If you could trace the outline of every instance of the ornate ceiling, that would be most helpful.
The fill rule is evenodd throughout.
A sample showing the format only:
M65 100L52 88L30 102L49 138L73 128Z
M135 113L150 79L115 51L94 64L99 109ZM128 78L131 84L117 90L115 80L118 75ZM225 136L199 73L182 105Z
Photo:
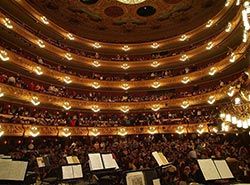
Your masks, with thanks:
M204 23L214 16L223 8L225 1L211 0L147 0L141 3L132 5L128 5L115 0L42 0L27 0L31 5L43 14L49 19L70 32L86 38L108 42L143 42L168 38L185 32L193 29Z

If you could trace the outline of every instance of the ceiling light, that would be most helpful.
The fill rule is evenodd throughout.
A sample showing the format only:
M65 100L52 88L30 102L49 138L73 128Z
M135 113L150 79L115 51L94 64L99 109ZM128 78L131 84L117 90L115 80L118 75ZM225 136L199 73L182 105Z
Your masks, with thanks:
M100 136L100 133L97 128L93 128L90 132L91 135L97 137L99 134Z
M197 130L198 134L202 134L204 131L204 126L201 124L200 124L197 129L196 132Z
M214 44L213 43L211 40L207 45L206 48L206 50L208 50L212 49Z
M38 128L34 126L31 127L29 132L32 137L37 137L40 133L38 130Z
M38 44L40 48L45 48L45 45L43 41L39 39L37 42L37 44Z
M126 51L125 52L130 50L130 47L128 45L124 45L122 48L122 50Z
M40 104L40 102L37 96L33 96L31 99L31 103L36 106Z
M93 82L92 85L92 87L96 89L100 88L100 84L97 82Z
M99 62L99 61L94 60L92 63L92 65L96 67L100 67L101 65Z
M41 68L42 67L36 66L34 69L34 70L37 75L42 75L43 73L43 72Z
M155 68L159 66L161 64L157 61L153 61L151 65L151 66Z
M75 39L73 35L70 33L68 33L67 36L69 40L74 40Z
M93 47L97 49L102 47L101 46L98 42L97 43L96 41L93 45Z
M210 68L209 73L210 76L216 75L215 74L217 71L215 67L211 67L213 68Z
M3 61L8 61L9 59L7 52L3 50L1 50L0 53L0 59Z
M248 39L248 32L249 31L245 30L244 29L243 34L242 42L246 43Z
M119 128L118 135L122 136L126 136L128 133L125 128L121 128L120 130Z
M68 129L70 128L63 128L62 135L65 137L69 137L71 134L70 130Z
M49 21L48 20L45 16L41 16L41 19L44 24L49 24Z
M125 63L121 65L121 69L122 68L125 70L131 67L126 63Z
M212 26L213 22L214 21L210 19L207 23L206 26L208 28Z
M214 103L216 99L215 96L211 96L213 95L209 96L208 101L209 104L213 104Z
M154 83L153 81L152 87L155 88L159 88L161 84L159 83L161 82L156 81Z
M100 110L99 106L97 105L92 105L91 110L94 112L99 112Z
M180 61L185 61L189 59L189 58L186 54L183 54L182 56L181 54Z
M232 28L232 24L229 22L225 30L226 32L230 32Z
M187 101L183 101L181 105L182 108L185 109L189 107L189 102Z
M236 97L235 100L235 105L239 105L241 103L241 99L238 97Z
M157 111L161 109L159 108L161 108L159 104L153 104L151 108L153 111Z
M187 35L183 34L183 36L182 34L179 40L181 41L184 41L188 39Z
M4 24L8 29L12 29L13 28L13 24L12 26L11 22L9 18L3 18L3 22Z
M188 77L182 77L184 78L180 81L184 84L188 84L186 83L190 82L190 78Z
M178 126L176 130L176 133L181 134L182 134L186 131L185 130L183 126Z
M154 43L153 42L151 46L153 49L157 49L159 46L159 44L155 42Z
M127 106L123 106L119 109L123 112L126 113L129 111L129 107Z
M228 95L228 96L232 97L233 96L235 92L235 88L234 87L230 87L227 93Z
M72 81L70 77L69 76L65 76L63 79L64 82L68 84L72 83Z
M67 60L72 60L73 59L70 53L66 53L65 56Z
M156 134L158 132L156 128L154 127L149 127L148 129L148 133L154 135L152 134Z
M122 89L127 90L130 88L129 84L125 83L123 84L122 85Z
M66 111L67 110L71 109L70 103L69 102L65 102L63 103L63 107Z
M236 56L234 52L233 51L230 55L230 60L229 58L230 63L234 63L236 59Z
M133 4L137 4L147 1L145 0L116 0L118 1L125 4L131 4L129 5Z

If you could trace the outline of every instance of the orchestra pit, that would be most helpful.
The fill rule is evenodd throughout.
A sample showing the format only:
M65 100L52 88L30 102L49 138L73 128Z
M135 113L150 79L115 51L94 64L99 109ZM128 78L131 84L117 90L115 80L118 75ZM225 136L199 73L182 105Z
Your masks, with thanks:
M250 45L250 1L246 0L0 0L0 157L0 185L246 185L250 183Z

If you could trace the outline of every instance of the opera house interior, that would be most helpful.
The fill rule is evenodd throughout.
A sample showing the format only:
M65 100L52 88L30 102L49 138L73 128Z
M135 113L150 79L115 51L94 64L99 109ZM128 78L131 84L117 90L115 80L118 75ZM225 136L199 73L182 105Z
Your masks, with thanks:
M0 185L186 185L245 184L250 183L250 51L250 35L250 1L244 0L0 0L0 22L1 26L0 53Z

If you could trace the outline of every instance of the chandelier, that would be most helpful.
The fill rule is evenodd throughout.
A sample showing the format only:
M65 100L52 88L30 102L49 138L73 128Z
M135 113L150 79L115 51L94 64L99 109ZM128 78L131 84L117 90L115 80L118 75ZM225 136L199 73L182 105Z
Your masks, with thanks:
M130 4L130 5L134 4L138 4L146 1L147 0L116 0L118 1L125 4Z
M248 129L250 126L250 92L249 92L245 90L241 90L239 94L232 99L232 100L229 104L225 106L220 115L220 117L224 122L229 123L238 127L239 128Z

